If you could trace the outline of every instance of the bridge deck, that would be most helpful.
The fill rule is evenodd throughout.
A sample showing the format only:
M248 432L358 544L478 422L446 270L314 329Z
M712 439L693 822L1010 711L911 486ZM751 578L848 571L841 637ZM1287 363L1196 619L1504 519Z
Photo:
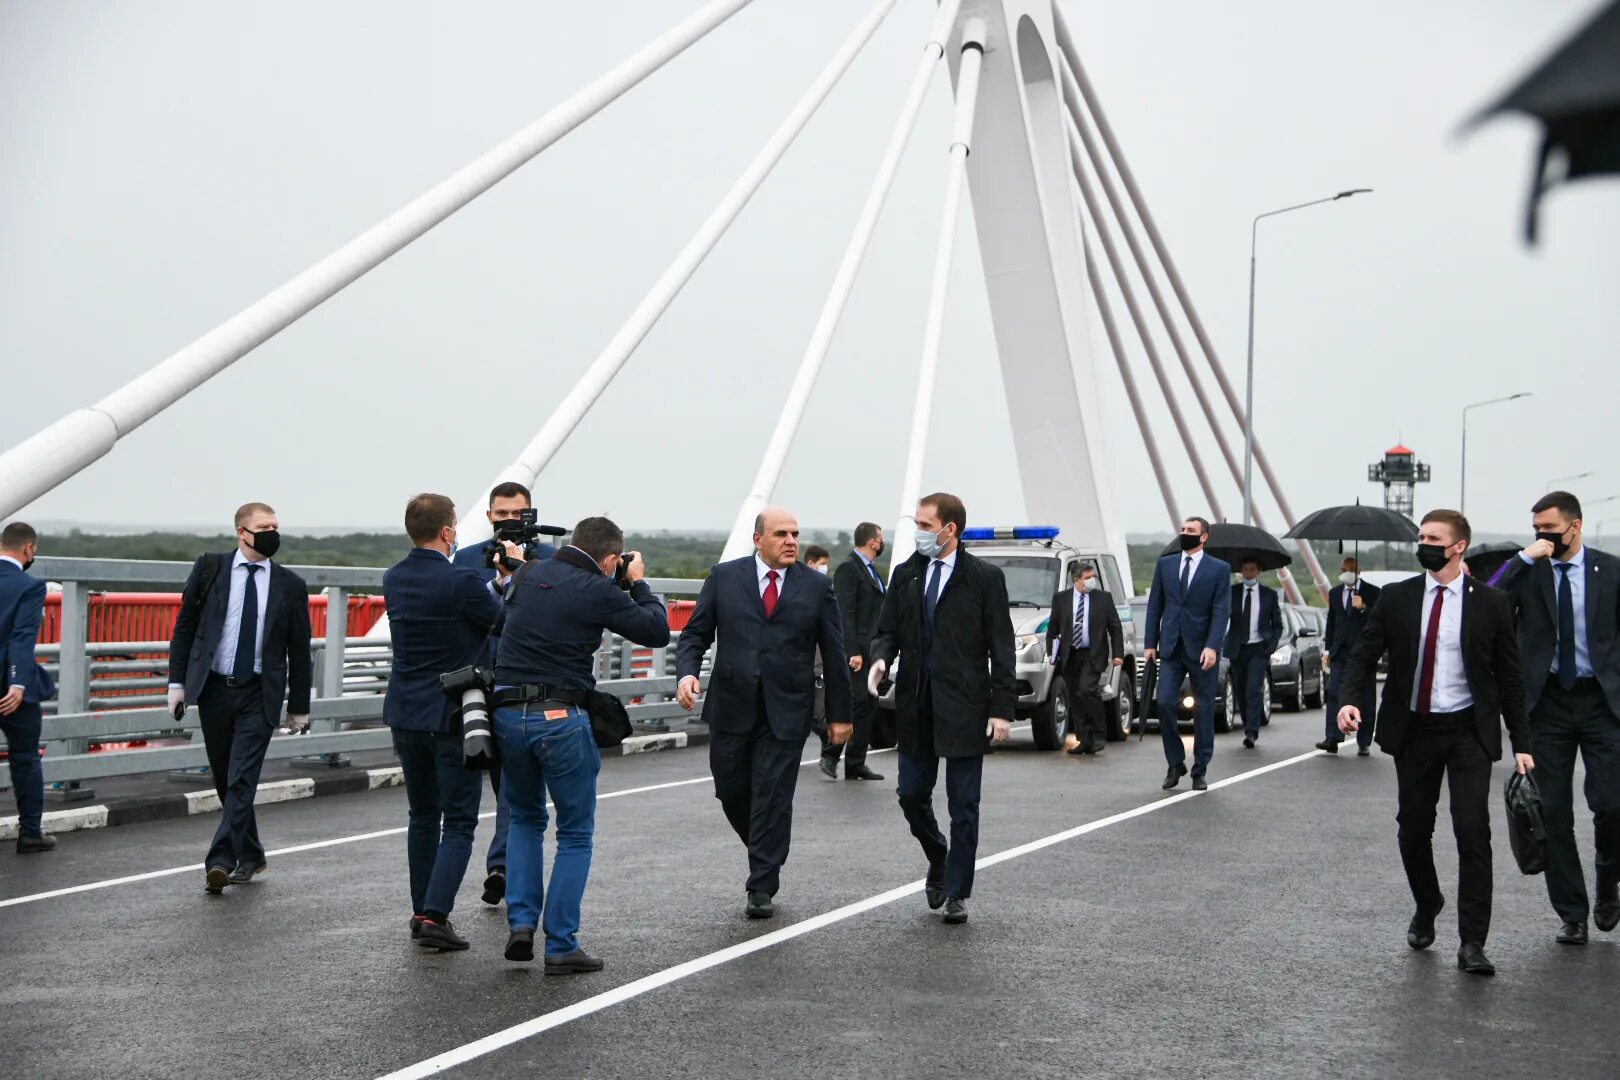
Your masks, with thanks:
M742 919L744 856L713 800L701 751L607 761L583 941L609 963L603 974L560 979L500 959L506 921L477 901L478 859L454 916L472 951L432 956L406 938L403 793L393 791L268 806L260 812L272 869L263 883L206 899L196 870L29 900L41 893L186 866L199 859L214 822L195 818L67 836L54 856L0 857L0 996L7 1019L3 1073L19 1077L375 1077L449 1053L450 1076L695 1077L1123 1076L1452 1077L1483 1067L1496 1077L1611 1077L1620 1072L1620 1036L1613 1023L1620 936L1597 935L1587 949L1559 948L1542 884L1512 867L1498 812L1494 982L1455 971L1450 911L1435 949L1415 955L1403 944L1409 901L1393 843L1393 767L1387 758L1307 756L1321 714L1278 716L1256 752L1219 736L1210 793L1169 799L1157 790L1164 766L1155 739L1114 746L1100 761L1034 753L1025 733L987 764L981 855L1011 854L979 874L969 925L942 927L917 894L883 895L920 879L922 862L894 804L892 754L873 756L884 784L825 783L809 765L801 776L794 846L774 922ZM471 1058L467 1044L534 1020L550 1030L499 1035L488 1054ZM1020 848L1091 822L1089 830L1040 847ZM1454 859L1440 842L1442 880L1454 880ZM765 946L736 957L721 951L747 942Z

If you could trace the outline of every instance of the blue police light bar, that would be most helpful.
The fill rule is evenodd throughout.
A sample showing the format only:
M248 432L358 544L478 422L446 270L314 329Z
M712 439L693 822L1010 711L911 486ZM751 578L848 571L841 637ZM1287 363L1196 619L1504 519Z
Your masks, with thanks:
M1053 540L1059 535L1059 528L1054 526L1016 526L1014 527L978 527L966 529L962 532L962 540L967 541L1011 540Z

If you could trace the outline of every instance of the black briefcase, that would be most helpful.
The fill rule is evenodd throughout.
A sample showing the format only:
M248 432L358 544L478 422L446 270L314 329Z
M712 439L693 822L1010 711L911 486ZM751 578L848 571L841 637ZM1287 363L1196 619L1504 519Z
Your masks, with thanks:
M1541 797L1531 775L1514 772L1507 780L1504 787L1511 849L1521 871L1525 876L1543 873L1547 867L1546 844L1547 835Z

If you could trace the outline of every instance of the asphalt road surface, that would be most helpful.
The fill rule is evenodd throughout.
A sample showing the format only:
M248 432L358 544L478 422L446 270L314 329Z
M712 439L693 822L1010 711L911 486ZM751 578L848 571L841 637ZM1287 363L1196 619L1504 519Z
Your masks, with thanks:
M1620 1077L1620 933L1595 936L1587 948L1558 947L1542 880L1518 875L1496 797L1496 907L1489 951L1501 973L1492 981L1456 971L1454 903L1433 949L1415 954L1403 941L1411 906L1395 847L1394 772L1389 758L1314 753L1321 714L1278 715L1255 751L1219 735L1208 793L1162 793L1163 755L1153 734L1088 760L1035 752L1026 731L986 763L979 873L966 926L943 926L920 895L924 862L895 805L893 754L871 757L885 783L827 782L807 764L798 791L793 852L771 922L743 918L745 857L713 797L703 750L607 760L581 942L608 963L600 974L558 978L503 960L505 911L480 904L481 845L452 917L473 948L438 956L408 940L403 793L398 790L264 806L259 817L272 868L260 883L205 897L199 863L216 821L210 816L66 835L50 856L0 855L0 1076L30 1080L200 1076L362 1078L445 1074L454 1077L1398 1077L1605 1078ZM1436 850L1452 898L1455 861L1443 812ZM1590 869L1590 823L1579 830Z

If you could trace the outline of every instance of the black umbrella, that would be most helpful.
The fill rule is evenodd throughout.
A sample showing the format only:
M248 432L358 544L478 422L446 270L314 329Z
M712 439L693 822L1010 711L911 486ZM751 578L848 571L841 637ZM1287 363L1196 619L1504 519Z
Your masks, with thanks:
M1475 545L1465 553L1464 560L1473 577L1479 580L1489 579L1507 560L1517 554L1522 546L1507 542Z
M1204 550L1214 557L1229 563L1236 570L1243 559L1252 557L1259 560L1262 570L1277 570L1291 564L1291 558L1273 535L1257 527L1234 523L1213 523L1210 527L1210 535ZM1181 550L1179 540L1173 539L1164 551L1165 555L1176 554Z
M1283 536L1289 539L1416 543L1419 533L1418 526L1403 514L1385 508L1359 505L1327 507L1308 514Z
M1504 97L1471 119L1470 126L1498 113L1518 111L1540 120L1545 128L1527 208L1526 237L1532 244L1536 238L1538 204L1543 194L1558 182L1608 173L1620 173L1620 0L1614 0Z

